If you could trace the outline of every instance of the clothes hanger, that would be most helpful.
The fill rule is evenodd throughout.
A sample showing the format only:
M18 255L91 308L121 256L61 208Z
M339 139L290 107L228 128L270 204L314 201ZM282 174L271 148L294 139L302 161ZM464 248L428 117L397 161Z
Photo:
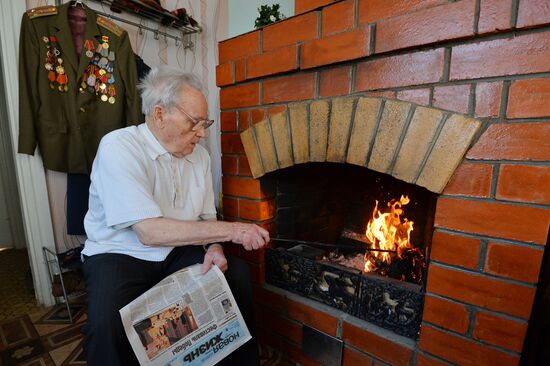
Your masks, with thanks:
M75 7L80 6L81 8L85 8L84 7L82 0L74 0L76 1L72 1L72 7Z

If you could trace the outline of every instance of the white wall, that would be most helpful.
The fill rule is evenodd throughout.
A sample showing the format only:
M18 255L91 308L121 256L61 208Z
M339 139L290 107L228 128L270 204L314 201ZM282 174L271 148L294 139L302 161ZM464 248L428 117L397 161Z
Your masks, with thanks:
M228 38L236 36L250 31L254 29L255 20L258 16L258 8L262 5L272 5L277 3L280 4L280 12L287 17L294 15L294 0L228 0L228 15L229 19L228 26Z

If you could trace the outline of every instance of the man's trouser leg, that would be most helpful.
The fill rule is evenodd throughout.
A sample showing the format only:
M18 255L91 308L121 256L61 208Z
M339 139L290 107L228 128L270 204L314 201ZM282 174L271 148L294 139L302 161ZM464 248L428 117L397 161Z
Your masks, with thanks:
M124 366L139 365L125 334L120 316L119 310L162 279L159 263L140 260L129 256L118 254L100 254L85 258L83 266L86 284L88 312L88 317L85 329L85 342L84 346L88 366Z

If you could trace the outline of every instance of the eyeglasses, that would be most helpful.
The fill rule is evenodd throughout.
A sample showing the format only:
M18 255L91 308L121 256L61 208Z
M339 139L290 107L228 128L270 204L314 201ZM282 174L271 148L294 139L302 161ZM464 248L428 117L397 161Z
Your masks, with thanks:
M175 105L176 109L177 109L185 115L191 120L193 121L194 125L192 128L193 131L196 131L200 129L200 128L204 128L205 130L209 127L214 123L214 120L208 119L197 119L191 116L180 107L181 106Z

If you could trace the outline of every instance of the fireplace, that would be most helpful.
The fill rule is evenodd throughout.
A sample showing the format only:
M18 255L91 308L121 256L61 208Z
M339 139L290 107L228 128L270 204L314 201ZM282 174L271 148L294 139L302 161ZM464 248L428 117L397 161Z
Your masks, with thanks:
M289 358L306 365L322 362L306 348L311 328L342 342L342 364L439 365L518 365L530 315L549 226L549 161L550 108L544 103L550 83L544 72L550 71L547 61L550 45L549 16L536 0L510 2L508 7L493 5L491 1L462 0L458 1L399 2L397 7L381 1L295 1L299 14L276 24L221 42L217 76L221 103L223 212L225 219L255 222L269 229L275 237L292 242L276 241L264 252L247 252L234 245L226 250L247 260L253 274L260 342L284 351ZM400 200L402 195L410 198L402 216L415 223L410 242L424 256L426 268L419 283L407 281L407 276L365 272L330 260L325 245L371 245L362 235L378 199L380 208L388 210L387 201ZM414 312L418 318L402 316L403 323L416 325L410 329L388 321L381 313L388 314L388 306L366 313L366 295L380 294L395 305L394 288L419 298ZM379 283L381 291L364 283L369 280ZM338 248L340 254L357 249ZM376 182L376 193L370 184Z
M356 166L330 163L311 163L280 170L264 178L264 185L273 185L275 189L276 213L273 246L266 251L266 282L273 285L313 299L408 337L416 338L419 331L423 298L423 278L425 274L425 266L433 224L432 220L435 195L423 188L400 181L390 176Z

